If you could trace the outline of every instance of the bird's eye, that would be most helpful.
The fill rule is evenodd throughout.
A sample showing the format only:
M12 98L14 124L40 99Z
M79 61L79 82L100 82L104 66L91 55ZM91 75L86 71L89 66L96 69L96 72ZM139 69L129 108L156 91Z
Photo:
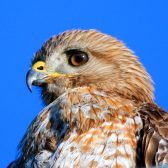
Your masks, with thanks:
M79 51L75 51L68 54L69 59L68 57L68 60L69 64L73 66L79 66L85 64L88 60L89 59L87 54L84 52Z

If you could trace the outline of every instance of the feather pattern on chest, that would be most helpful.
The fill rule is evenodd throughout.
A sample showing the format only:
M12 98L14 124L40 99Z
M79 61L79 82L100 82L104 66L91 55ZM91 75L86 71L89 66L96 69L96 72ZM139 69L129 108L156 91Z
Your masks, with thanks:
M136 161L136 151L138 134L142 127L142 122L140 117L134 111L136 106L134 102L123 98L114 93L107 92L91 87L79 87L65 93L52 103L45 108L32 123L27 132L27 133L21 143L21 151L20 162L24 163L24 168L34 167L31 165L50 167L56 168L77 167L121 167L135 167Z

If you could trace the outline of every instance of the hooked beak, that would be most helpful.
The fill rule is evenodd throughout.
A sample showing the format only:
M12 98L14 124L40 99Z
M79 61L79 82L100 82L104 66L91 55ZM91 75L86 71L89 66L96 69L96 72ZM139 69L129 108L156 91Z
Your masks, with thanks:
M34 69L31 69L27 72L26 77L26 82L27 86L31 93L32 91L32 85L39 86L41 86L45 83L48 76L48 75L42 72L35 71Z

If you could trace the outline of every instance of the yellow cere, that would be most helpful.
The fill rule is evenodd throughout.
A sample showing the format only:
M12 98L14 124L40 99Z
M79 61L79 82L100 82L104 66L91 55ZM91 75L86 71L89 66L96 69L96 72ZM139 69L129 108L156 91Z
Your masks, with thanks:
M45 62L41 61L39 61L35 63L32 68L36 71L43 72L41 71L45 71Z

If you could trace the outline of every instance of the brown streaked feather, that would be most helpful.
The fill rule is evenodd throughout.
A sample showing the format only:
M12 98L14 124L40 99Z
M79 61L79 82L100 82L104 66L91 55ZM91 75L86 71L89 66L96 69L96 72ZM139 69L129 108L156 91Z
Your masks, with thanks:
M137 110L140 115L142 118L144 126L143 127L143 133L142 138L143 136L142 144L142 148L144 156L146 167L150 168L149 167L157 165L157 166L161 165L168 164L168 159L167 161L168 153L168 113L167 113L159 107L157 105L148 103L143 103Z
M21 167L39 167L37 166L43 167L51 165L49 161L50 157L51 159L51 154L55 151L57 146L59 142L64 137L65 133L68 129L67 123L62 120L60 120L60 108L55 104L59 103L59 99L57 99L54 103L54 105L51 104L42 110L40 114L33 120L27 131L19 145L20 154L17 163Z

